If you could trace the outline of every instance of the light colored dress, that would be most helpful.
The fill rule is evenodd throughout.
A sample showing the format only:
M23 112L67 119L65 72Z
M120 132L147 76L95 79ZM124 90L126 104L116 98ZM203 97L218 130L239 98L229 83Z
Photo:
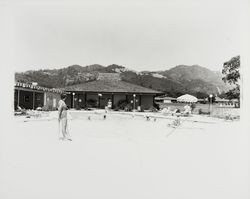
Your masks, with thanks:
M108 103L107 107L108 105L108 109L111 109L112 107L112 103L109 99Z
M69 139L70 139L70 138L68 130L68 122L67 111L67 107L64 101L63 100L59 100L58 105L58 112L59 116L58 114L59 120L59 134L60 132L59 137L61 137L62 135L63 139ZM61 113L61 118L60 115L60 111Z
M191 114L191 107L189 105L185 105L187 106L184 106L184 114Z

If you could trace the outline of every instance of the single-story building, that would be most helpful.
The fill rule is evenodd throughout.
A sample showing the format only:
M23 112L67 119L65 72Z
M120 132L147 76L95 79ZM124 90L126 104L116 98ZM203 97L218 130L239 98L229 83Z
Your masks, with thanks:
M229 101L232 102L233 106L237 108L240 108L240 100L238 99L233 99Z
M208 99L207 98L203 98L202 100L202 98L198 98L198 103L205 104L209 103L208 102Z
M103 108L108 105L107 104L110 99L112 103L112 108L116 108L120 103L124 101L131 104L131 105L135 110L139 106L145 108L143 109L148 109L153 106L154 101L154 97L162 93L162 92L147 88L120 80L119 74L115 73L100 73L97 80L80 84L65 87L64 90L69 93L66 102L67 106L71 108L84 108L88 107Z
M58 102L60 99L60 94L63 92L59 89L52 89L39 86L35 83L28 84L28 83L15 82L14 91L14 109L16 110L19 105L21 108L30 109L35 109L39 107L43 108L45 110L56 110Z
M223 106L228 105L230 104L230 100L218 97L217 95L215 98L215 103L219 104L219 106Z
M165 95L161 96L155 97L155 102L162 103L172 103L177 102L177 99L173 97L169 97Z

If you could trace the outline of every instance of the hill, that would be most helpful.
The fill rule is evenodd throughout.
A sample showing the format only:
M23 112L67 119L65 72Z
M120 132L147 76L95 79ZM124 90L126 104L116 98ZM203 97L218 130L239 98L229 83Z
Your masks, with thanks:
M206 93L218 93L229 90L229 85L226 85L222 80L222 74L219 72L215 72L208 69L204 67L197 65L188 66L184 65L180 65L168 70L159 72L159 74L161 74L166 77L173 80L178 81L182 84L186 85L186 87L194 92L202 92L206 91Z
M176 97L182 94L187 93L193 94L198 97L202 97L205 95L213 93L219 93L223 91L227 91L229 88L222 80L222 76L219 72L215 72L201 66L195 65L190 66L180 65L164 71L146 71L138 72L119 65L113 64L106 67L98 64L86 66L74 65L60 69L29 71L15 74L15 80L26 83L31 82L38 82L39 85L51 88L59 88L67 86L96 80L98 76L98 73L119 73L122 80L135 84L149 88L165 92L171 96Z

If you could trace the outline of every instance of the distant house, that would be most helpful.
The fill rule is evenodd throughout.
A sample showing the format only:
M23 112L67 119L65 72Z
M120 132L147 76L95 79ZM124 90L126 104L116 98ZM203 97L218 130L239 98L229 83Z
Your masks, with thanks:
M162 92L147 88L141 86L126 82L121 80L118 73L99 73L97 80L75 85L65 87L64 90L70 93L67 98L66 102L69 107L74 108L79 108L92 107L103 108L107 105L109 98L112 102L112 108L116 108L121 101L125 101L131 104L134 108L138 109L138 106L145 108L143 109L148 109L153 106L154 101L154 97L157 95L162 94Z
M39 107L43 108L45 110L54 110L57 108L57 104L60 98L60 93L61 95L62 91L58 89L53 89L42 87L37 85L37 83L29 83L31 84L17 82L15 83L14 92L14 109L16 109L19 105L21 108L30 109L35 109Z
M240 108L240 103L239 99L234 99L230 100L230 101L234 107L239 108Z
M177 102L177 99L172 97L169 97L165 95L161 96L155 97L155 102L162 103L170 103Z
M204 104L208 103L208 98L203 98L205 99L199 98L198 101L198 103Z
M230 99L232 100L216 97L215 98L215 103L216 103L221 107L232 107L239 108L240 106L239 100L237 99Z
M230 103L231 102L227 99L221 98L217 96L215 98L215 103L218 103L220 105L226 105Z

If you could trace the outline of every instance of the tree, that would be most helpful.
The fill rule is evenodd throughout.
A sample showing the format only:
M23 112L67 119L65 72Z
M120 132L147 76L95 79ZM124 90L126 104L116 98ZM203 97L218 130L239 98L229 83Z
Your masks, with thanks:
M224 82L228 82L231 86L233 84L237 85L240 78L239 67L240 69L240 56L239 56L231 58L228 62L226 62L224 63L222 72L225 76L222 78Z
M221 94L218 94L218 97L224 99L222 98L227 98L228 97L225 91L222 91Z
M201 92L199 91L194 94L198 99L203 99L207 97L207 94L205 92Z
M237 98L239 101L240 95L240 84L239 86L240 74L239 70L240 68L240 56L237 56L230 59L230 60L224 63L222 73L225 76L221 79L226 83L228 83L231 85L235 85L235 87L227 92L226 95L227 95L229 99Z

